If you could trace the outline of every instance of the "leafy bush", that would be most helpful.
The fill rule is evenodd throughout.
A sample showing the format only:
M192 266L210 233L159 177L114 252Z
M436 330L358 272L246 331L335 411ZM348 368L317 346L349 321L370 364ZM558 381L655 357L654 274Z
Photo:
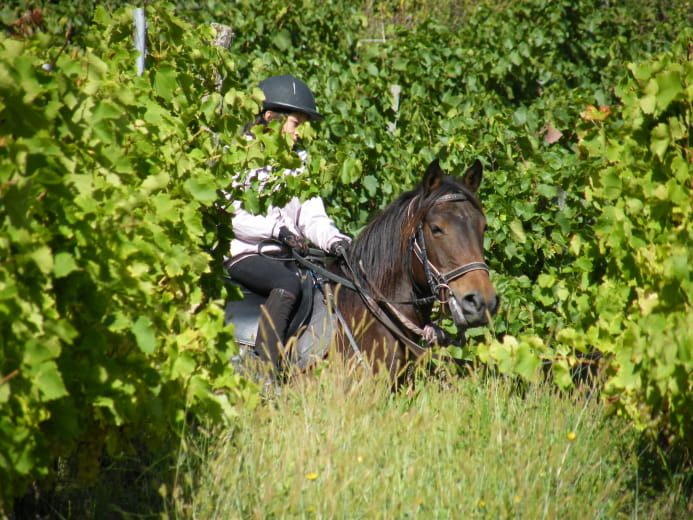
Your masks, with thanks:
M593 286L591 308L585 307L584 333L567 329L563 336L579 349L590 344L608 355L606 395L641 428L661 433L693 448L693 398L691 374L693 370L693 310L692 306L693 280L690 270L693 239L693 189L690 165L693 159L690 130L693 111L693 64L690 47L691 31L685 31L670 51L643 62L628 65L629 73L615 91L623 102L618 112L605 118L594 111L586 111L581 129L580 150L588 162L592 182L586 193L601 212L593 228L596 242L583 245L578 237L574 244L575 248L603 258L604 272L601 284Z
M221 307L202 290L201 280L217 278L212 260L217 237L216 225L205 219L205 209L216 199L215 180L206 163L215 146L214 137L203 126L217 119L221 93L216 92L213 79L228 66L210 43L213 34L209 27L195 30L161 10L149 19L152 57L148 73L139 78L135 73L130 12L112 18L98 9L89 48L69 48L57 56L48 34L22 40L3 38L0 42L0 117L4 130L0 148L0 248L3 252L0 273L0 473L0 506L24 492L29 481L49 477L57 457L80 452L78 475L83 483L94 481L101 452L112 454L133 449L133 442L156 446L181 434L189 413L221 422L233 419L232 403L249 399L252 395L227 363L232 353L232 333L224 328Z

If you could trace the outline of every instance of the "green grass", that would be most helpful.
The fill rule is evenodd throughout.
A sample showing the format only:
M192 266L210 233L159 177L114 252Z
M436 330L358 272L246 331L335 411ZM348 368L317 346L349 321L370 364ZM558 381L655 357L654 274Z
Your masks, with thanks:
M690 461L683 466L688 472L674 468L665 472L667 458L620 417L610 416L599 399L582 390L570 396L561 395L550 385L522 386L506 378L485 376L474 370L465 378L454 377L422 379L415 388L392 394L387 383L367 376L349 377L338 363L321 368L319 374L297 381L252 410L239 410L238 422L232 430L195 425L177 447L165 447L156 455L146 451L104 459L98 483L91 488L78 487L69 459L53 491L28 495L17 507L15 519L168 519L408 519L586 519L679 520L692 518Z
M491 518L554 519L681 518L673 512L682 504L681 490L669 490L644 502L638 477L638 435L618 417L609 417L598 399L585 392L563 397L547 386L518 387L506 379L475 375L422 382L413 390L391 394L386 383L369 378L351 379L332 366L312 378L305 378L254 411L241 414L236 429L212 436L182 457L181 468L191 486L174 503L173 517L203 519L266 518L393 519L418 518Z

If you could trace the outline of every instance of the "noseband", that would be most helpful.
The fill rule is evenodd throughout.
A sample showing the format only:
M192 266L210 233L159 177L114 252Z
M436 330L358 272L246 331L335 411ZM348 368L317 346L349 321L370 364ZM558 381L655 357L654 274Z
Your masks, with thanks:
M449 283L473 271L482 270L488 273L489 269L487 265L483 262L471 262L456 268L446 273L442 273L429 261L423 231L423 222L418 227L416 235L412 235L411 239L413 252L422 264L430 291L442 303L447 303L447 297L444 293L450 293ZM469 201L468 197L462 193L452 193L440 197L432 204L435 205L448 202Z

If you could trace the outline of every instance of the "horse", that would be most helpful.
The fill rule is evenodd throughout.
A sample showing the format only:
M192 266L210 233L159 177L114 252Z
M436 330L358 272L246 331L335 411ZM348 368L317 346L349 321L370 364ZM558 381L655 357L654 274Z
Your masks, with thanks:
M448 308L459 333L463 335L466 329L485 325L498 308L499 299L490 279L488 267L484 261L484 236L486 221L478 193L483 174L482 164L478 159L460 178L445 175L437 159L429 164L418 187L402 194L366 226L353 242L348 255L331 270L351 281L350 288L339 290L335 305L341 317L342 325L336 344L336 349L346 356L356 355L367 359L375 372L386 369L394 382L401 377L407 365L421 356L427 349L421 345L423 336L429 344L437 342L442 334L431 323L433 305L436 301ZM431 328L438 333L431 339Z
M463 336L466 329L485 325L498 308L498 297L490 280L488 267L484 261L483 238L487 222L477 194L484 172L478 159L461 177L445 175L437 159L428 164L419 187L403 193L368 224L353 242L349 251L340 258L322 266L314 257L304 258L294 251L293 257L303 268L304 289L300 308L289 329L296 335L286 343L293 347L285 356L302 371L333 348L345 358L354 358L370 366L376 374L385 368L394 384L401 380L405 368L422 356L428 349L449 340L444 331L432 323L433 304L437 302L448 309L459 333ZM245 300L227 303L226 321L235 323L237 340L242 347L252 351L262 302L259 296L245 291Z

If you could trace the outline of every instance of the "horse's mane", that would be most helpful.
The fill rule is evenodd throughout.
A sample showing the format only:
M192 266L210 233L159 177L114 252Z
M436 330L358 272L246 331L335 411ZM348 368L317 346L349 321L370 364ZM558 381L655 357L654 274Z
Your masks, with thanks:
M351 262L360 283L374 286L382 296L392 297L396 288L401 284L403 275L408 277L411 270L411 256L409 252L409 240L414 234L431 207L441 196L451 193L464 193L480 212L481 205L475 195L462 184L459 179L449 176L444 176L440 184L431 192L427 193L423 186L403 193L394 201L384 209L367 225L354 241L351 250Z

